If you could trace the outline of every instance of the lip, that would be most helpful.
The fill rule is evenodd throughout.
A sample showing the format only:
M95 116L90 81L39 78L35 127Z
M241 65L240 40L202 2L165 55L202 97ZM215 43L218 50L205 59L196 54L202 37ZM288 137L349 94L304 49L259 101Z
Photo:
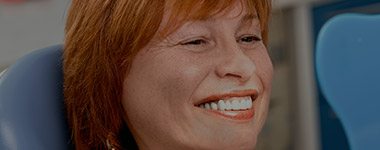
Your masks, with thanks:
M216 115L226 118L234 120L244 121L245 120L251 120L254 116L255 115L254 108L251 108L251 109L240 111L242 110L238 111L233 111L237 113L238 114L234 116L230 116L223 113L224 112L229 112L227 111L210 110L207 110L203 109L207 112L209 112Z

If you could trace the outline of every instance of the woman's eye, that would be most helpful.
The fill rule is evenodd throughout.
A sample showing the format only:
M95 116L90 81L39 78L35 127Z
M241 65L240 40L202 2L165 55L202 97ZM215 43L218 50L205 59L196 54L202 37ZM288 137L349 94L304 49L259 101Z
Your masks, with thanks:
M181 45L200 45L208 43L204 40L202 39L195 39L197 40L193 40L181 43Z
M212 41L208 40L205 38L195 38L197 39L192 39L186 40L182 42L179 43L179 44L182 48L196 52L202 52L212 48L213 44L212 45Z
M256 42L260 42L262 39L256 36L245 36L241 37L238 41L239 42L243 42L243 44L252 44Z

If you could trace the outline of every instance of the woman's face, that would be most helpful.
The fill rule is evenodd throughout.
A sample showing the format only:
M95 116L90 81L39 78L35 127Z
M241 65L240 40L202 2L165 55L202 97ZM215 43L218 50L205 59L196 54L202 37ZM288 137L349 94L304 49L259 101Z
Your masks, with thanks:
M138 53L134 60L130 71L125 79L123 93L123 106L125 110L128 125L141 149L147 148L200 149L253 149L256 144L256 140L265 120L268 108L273 68L265 46L261 38L261 30L257 16L247 16L245 11L238 2L231 11L224 15L218 15L206 20L188 22L164 39L156 37L152 39L148 45Z

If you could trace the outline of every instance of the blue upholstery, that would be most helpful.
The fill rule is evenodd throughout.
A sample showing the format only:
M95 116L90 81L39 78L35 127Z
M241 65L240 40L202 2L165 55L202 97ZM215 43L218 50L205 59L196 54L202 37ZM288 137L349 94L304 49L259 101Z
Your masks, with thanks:
M323 94L340 119L347 136L351 150L380 150L380 56L380 15L344 14L335 17L328 21L321 30L317 41L316 60L316 71L320 88Z
M8 69L0 79L0 150L7 150L64 150L72 148L70 143L68 130L66 120L64 114L64 108L62 88L62 80L63 82L61 57L62 53L62 46L53 46L47 48L35 51L20 59L12 66Z

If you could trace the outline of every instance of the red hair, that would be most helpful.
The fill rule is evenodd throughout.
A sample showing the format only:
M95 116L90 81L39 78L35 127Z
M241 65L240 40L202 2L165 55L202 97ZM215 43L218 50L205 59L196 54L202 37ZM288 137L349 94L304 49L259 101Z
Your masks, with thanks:
M117 149L121 149L123 143L130 143L136 146L124 120L125 116L124 110L121 104L122 89L124 78L127 74L134 57L153 37L157 32L161 23L166 7L170 9L170 16L164 32L169 33L174 31L187 21L195 19L206 19L223 11L230 8L236 0L173 0L166 2L163 0L72 0L65 29L64 58L64 96L68 119L71 130L73 143L75 144L76 149L107 149L107 142ZM246 0L244 4L247 6L248 13L257 13L260 21L264 42L267 43L268 27L268 21L271 5L269 0ZM122 137L127 137L128 141L122 141ZM129 144L123 147L128 148Z

